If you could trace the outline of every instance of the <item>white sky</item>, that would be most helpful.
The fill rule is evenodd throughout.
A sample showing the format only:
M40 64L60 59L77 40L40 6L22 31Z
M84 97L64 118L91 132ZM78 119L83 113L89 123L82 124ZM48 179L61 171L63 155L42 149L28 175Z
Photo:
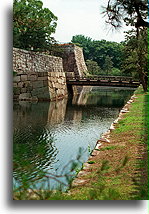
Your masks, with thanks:
M104 39L110 41L114 41L119 42L124 40L124 35L123 30L127 30L126 29L122 28L120 32L113 31L109 31L111 27L106 25L103 16L103 14L101 14L101 5L106 5L107 1L108 0L42 0L44 4L44 7L46 7L50 9L58 18L56 32L57 33L53 34L53 35L57 41L62 42L70 42L72 38L72 36L80 34L82 34L91 38L94 40L99 40Z

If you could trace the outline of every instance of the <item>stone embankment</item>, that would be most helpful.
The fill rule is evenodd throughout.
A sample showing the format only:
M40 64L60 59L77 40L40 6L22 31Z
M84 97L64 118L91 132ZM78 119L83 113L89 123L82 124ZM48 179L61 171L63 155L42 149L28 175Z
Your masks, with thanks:
M13 82L13 92L15 100L54 100L62 98L68 95L67 87L66 82L66 76L81 76L87 72L87 68L85 64L82 48L78 47L73 44L67 44L65 45L61 45L62 50L61 57L57 57L31 51L28 51L16 48L13 48L13 71L15 74ZM83 87L72 86L72 94L79 93Z
M61 45L62 52L61 56L63 59L63 63L64 71L68 73L69 76L70 72L74 73L75 76L82 76L88 72L87 69L84 58L83 54L83 50L82 48L77 46L73 44L63 44L65 45Z
M50 100L59 99L67 95L66 77L63 68L62 60L60 57L56 57L42 54L15 48L13 50L13 70L15 73L14 80L13 78L13 83L14 99L19 100L36 100L34 101L43 100Z

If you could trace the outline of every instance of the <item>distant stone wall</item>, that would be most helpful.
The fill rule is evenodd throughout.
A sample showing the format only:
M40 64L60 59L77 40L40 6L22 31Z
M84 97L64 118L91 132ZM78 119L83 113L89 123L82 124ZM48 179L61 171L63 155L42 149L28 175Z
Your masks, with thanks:
M87 68L85 63L83 54L83 50L82 48L77 46L73 44L63 44L65 45L61 45L61 47L63 51L62 55L63 61L63 67L65 72L69 75L70 71L71 73L73 72L75 76L83 76L86 72L87 74Z
M59 99L67 95L66 77L63 68L62 60L60 57L56 57L42 54L15 48L13 50L13 71L16 72L13 82L14 99L19 100L52 100Z

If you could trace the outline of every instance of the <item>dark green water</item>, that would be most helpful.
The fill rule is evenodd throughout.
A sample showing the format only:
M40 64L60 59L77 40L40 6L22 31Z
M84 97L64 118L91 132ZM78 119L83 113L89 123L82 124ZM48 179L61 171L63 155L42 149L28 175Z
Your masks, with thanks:
M95 146L97 141L103 133L107 131L112 123L117 117L120 110L128 100L135 90L131 89L101 88L95 87L89 93L82 93L78 96L68 100L66 99L56 102L48 102L34 103L24 102L14 103L14 128L13 151L13 177L14 189L25 184L28 189L31 185L34 188L48 188L53 189L63 183L67 185L69 179L81 166L83 162L87 161L91 151ZM65 174L72 175L67 177ZM72 169L74 166L75 170Z

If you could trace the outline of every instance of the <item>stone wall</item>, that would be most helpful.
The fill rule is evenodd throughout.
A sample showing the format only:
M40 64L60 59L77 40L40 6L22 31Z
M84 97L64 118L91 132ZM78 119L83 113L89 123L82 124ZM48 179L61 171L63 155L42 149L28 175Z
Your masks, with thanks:
M13 83L14 99L19 100L52 100L59 99L67 95L66 77L63 69L62 58L42 54L33 52L34 51L28 51L20 49L14 48L13 51L13 71L16 72L14 78Z
M63 59L63 67L66 74L66 77L71 77L80 76L80 77L87 74L88 72L87 67L85 63L83 52L83 48L77 46L73 44L63 44L59 46L62 48L62 52L61 56ZM80 94L84 87L85 86L70 86L69 93L76 94Z
M73 72L75 76L82 76L87 73L87 68L85 63L83 54L83 50L82 48L77 46L73 44L64 44L60 46L63 51L62 54L63 62L63 66L64 70L68 75Z

